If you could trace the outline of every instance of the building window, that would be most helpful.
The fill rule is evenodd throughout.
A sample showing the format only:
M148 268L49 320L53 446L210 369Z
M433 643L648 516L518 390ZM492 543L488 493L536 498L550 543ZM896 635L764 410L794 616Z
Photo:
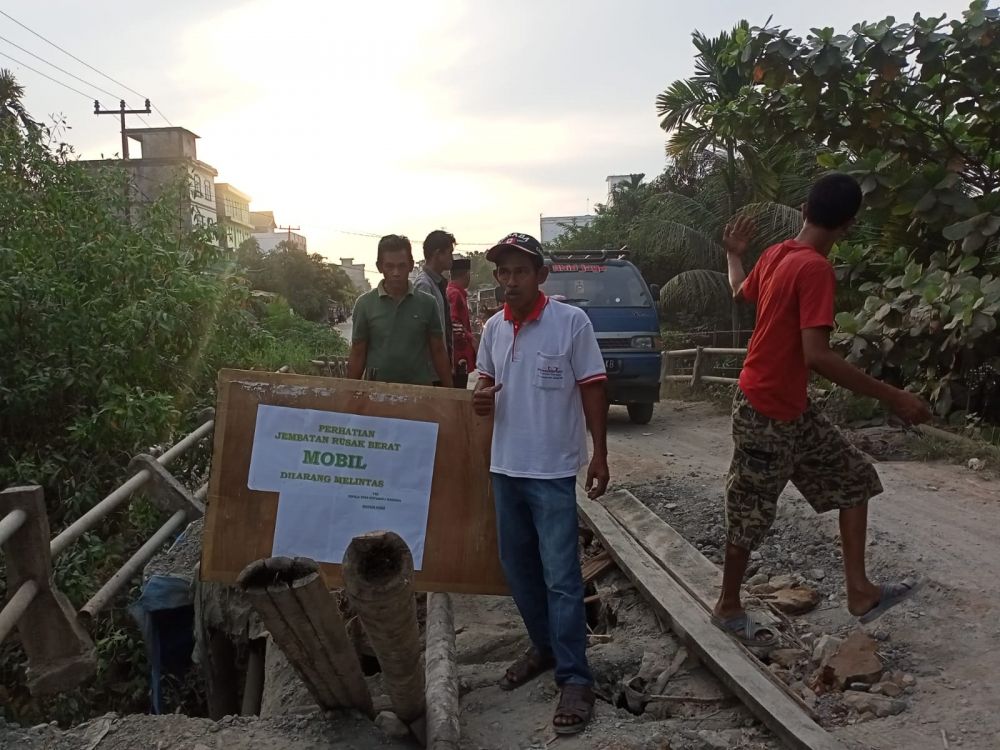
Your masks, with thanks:
M191 193L192 197L201 197L202 193L201 180L197 175L192 175L191 180Z
M208 179L204 179L204 191L205 197L211 200L212 198L212 187L211 183Z

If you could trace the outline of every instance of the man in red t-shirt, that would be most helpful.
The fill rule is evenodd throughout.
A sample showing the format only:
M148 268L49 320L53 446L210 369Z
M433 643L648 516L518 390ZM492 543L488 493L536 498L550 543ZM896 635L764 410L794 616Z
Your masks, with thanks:
M471 259L456 258L453 262L450 278L446 292L450 310L450 321L453 332L453 381L456 388L467 388L468 376L475 368L477 343L471 325L467 291L471 281Z
M867 577L865 562L868 500L883 491L876 470L807 399L807 388L810 370L858 394L879 399L908 424L920 423L931 417L927 405L918 397L868 376L829 348L829 336L834 324L835 275L827 256L836 242L852 227L863 197L855 179L843 174L830 174L816 181L803 208L804 224L797 237L768 248L747 276L742 260L752 236L753 224L744 216L729 223L723 234L734 297L757 305L757 319L733 405L734 454L726 483L727 542L722 591L714 612L716 623L749 645L765 645L775 639L776 633L743 609L739 594L751 552L762 540L775 519L779 495L790 480L818 513L838 509L849 611L868 623L911 594L915 584L908 582L875 585Z

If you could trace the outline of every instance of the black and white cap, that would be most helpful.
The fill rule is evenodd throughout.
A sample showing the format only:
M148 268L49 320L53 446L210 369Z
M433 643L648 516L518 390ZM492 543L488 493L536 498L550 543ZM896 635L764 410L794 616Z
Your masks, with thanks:
M527 234L514 232L508 235L501 240L486 252L486 257L488 261L495 263L501 252L512 247L522 251L544 262L544 255L541 243L533 237Z

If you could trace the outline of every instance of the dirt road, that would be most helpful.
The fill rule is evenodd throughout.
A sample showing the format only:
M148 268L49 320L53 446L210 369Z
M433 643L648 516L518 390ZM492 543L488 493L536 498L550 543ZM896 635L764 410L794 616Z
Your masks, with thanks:
M961 466L939 463L885 462L877 464L886 492L872 503L869 567L874 579L920 576L926 583L913 601L895 609L868 628L884 640L895 659L918 679L909 710L898 716L837 730L846 738L862 739L874 748L1000 748L1000 693L994 676L1000 671L1000 606L1000 488L995 480ZM684 533L694 542L719 533L723 480L731 453L728 416L710 403L666 402L660 405L650 425L639 427L629 424L623 410L613 409L609 427L612 475L617 483L647 488L647 495L666 489L679 514L686 503L697 504L704 528L699 531L689 515ZM775 540L796 539L790 558L801 569L773 572L801 572L824 565L825 584L832 588L830 603L808 616L808 620L827 631L856 625L843 606L843 578L836 556L836 516L817 517L794 490L788 491L776 528ZM776 543L763 546L760 566L788 564L789 550Z

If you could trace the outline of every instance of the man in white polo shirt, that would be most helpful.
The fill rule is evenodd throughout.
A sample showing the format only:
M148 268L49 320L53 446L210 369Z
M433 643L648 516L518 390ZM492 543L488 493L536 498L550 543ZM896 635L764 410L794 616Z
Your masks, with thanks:
M592 677L586 659L586 628L583 585L579 559L575 486L577 471L588 465L587 430L589 426L594 448L585 486L592 499L604 494L609 480L607 461L605 367L589 317L578 308L548 298L538 289L548 276L540 243L530 236L514 232L487 252L487 259L496 264L495 276L505 293L505 307L486 322L476 363L480 374L473 400L478 415L495 414L490 468L496 507L500 556L505 574L533 646L508 669L499 686L510 691L553 667L562 694L552 722L557 734L581 732L593 715Z

